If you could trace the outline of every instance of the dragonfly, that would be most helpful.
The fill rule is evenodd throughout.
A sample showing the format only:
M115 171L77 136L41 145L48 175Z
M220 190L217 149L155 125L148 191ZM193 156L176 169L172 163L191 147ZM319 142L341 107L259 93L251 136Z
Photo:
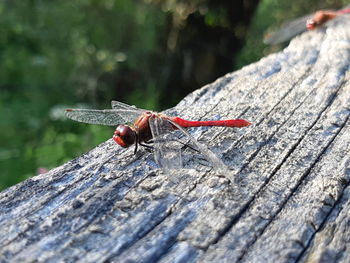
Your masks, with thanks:
M172 117L164 114L142 109L117 101L111 101L112 109L105 109L101 110L93 109L66 109L66 117L72 120L85 123L113 126L117 126L112 138L120 147L127 148L134 145L134 154L136 154L138 145L155 150L156 162L161 166L168 168L173 168L173 165L169 164L168 150L161 145L166 142L165 139L154 140L160 138L164 138L163 135L176 130L182 131L199 149L203 155L214 155L210 153L188 133L183 129L193 127L207 127L211 126L243 128L253 124L245 119L216 120L200 121L194 121L186 120L176 116Z
M273 45L282 43L289 40L297 35L301 34L307 30L313 30L320 27L325 24L329 21L341 15L350 14L350 6L346 6L346 7L340 10L320 10L312 14L309 14L286 23L282 25L280 30L265 35L264 39L264 43L269 45Z

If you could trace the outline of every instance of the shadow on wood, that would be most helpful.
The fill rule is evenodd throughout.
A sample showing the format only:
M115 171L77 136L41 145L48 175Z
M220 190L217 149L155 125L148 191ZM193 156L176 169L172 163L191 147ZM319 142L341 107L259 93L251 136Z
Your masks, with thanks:
M247 129L203 128L189 130L198 140L207 144L231 170L225 175L231 182L209 169L200 169L198 158L184 160L191 169L165 173L156 167L152 154L144 150L133 156L133 149L120 149L111 139L87 153L45 174L31 178L2 192L0 196L0 253L2 262L48 262L52 261L83 262L301 262L350 262L349 236L350 208L350 135L349 113L350 109L350 19L343 17L329 23L329 27L306 33L294 39L286 49L221 78L184 98L178 106L166 112L192 119L229 118L244 118L255 123Z

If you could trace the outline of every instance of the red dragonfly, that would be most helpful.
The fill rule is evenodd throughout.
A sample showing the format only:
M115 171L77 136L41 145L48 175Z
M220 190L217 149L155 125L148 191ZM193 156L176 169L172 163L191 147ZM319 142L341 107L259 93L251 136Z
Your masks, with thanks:
M275 32L265 35L264 40L264 44L273 44L271 45L282 43L289 40L297 35L302 33L308 30L312 30L317 28L323 25L327 22L335 18L340 15L349 14L350 12L350 6L348 6L343 9L335 11L331 10L320 10L312 14L307 15L286 23L281 26L281 29Z
M80 122L92 124L96 124L113 126L117 126L113 136L113 140L122 147L126 148L135 145L135 149L134 152L136 153L138 144L147 147L153 147L148 144L155 142L153 139L158 137L164 133L170 132L176 130L181 130L192 140L196 140L188 134L183 128L206 126L235 127L239 128L248 126L252 123L242 119L221 120L203 121L191 121L176 117L171 117L164 114L141 109L116 101L111 101L112 109L97 110L93 109L66 109L66 116L70 119ZM165 153L159 153L159 149L154 150L158 150L158 155L165 155ZM204 147L199 147L201 151ZM198 147L199 143L195 142ZM127 123L132 125L122 124ZM156 148L156 142L154 146Z

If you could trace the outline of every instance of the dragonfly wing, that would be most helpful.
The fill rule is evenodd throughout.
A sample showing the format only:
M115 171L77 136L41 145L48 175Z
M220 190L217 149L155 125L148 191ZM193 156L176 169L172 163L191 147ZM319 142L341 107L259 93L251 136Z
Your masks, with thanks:
M154 157L156 162L161 168L166 169L178 169L182 168L182 157L181 153L182 149L182 145L172 137L172 133L171 132L175 130L172 125L166 119L160 118L150 118L149 122L152 134L154 145Z
M225 164L210 150L204 145L200 143L191 135L184 129L176 123L168 119L160 118L155 118L149 120L151 130L154 141L154 151L155 159L159 166L166 169L176 169L183 167L183 160L182 151L184 147L184 143L180 142L177 138L173 138L177 136L171 136L176 132L181 133L186 136L189 140L197 149L204 158L217 170L224 173L228 173L229 170ZM178 128L175 131L174 127Z
M281 29L266 35L264 39L264 43L270 45L272 45L282 43L289 40L297 35L302 33L306 31L307 30L306 26L306 22L307 20L312 18L314 16L311 14L304 16L296 19L292 21L286 23L281 26Z
M132 123L137 119L140 114L138 111L130 110L126 110L108 109L104 110L84 109L66 109L66 116L70 119L80 122L92 124L106 125L111 126L116 126L120 124L128 123Z
M183 133L197 148L198 150L205 159L217 170L223 173L228 173L229 170L227 166L223 163L221 159L220 159L210 150L206 146L199 142L190 134L184 129L176 123L170 120L166 120L170 123Z
M129 105L118 101L111 101L112 110L113 109L123 109L132 111L136 111L140 113L144 111L145 111L147 110L137 108L137 107L133 105Z

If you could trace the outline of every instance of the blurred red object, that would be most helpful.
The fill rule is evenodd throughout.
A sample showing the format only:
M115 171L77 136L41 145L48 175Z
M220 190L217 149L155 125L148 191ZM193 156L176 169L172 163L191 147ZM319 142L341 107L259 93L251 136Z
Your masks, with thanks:
M279 44L287 41L299 34L304 33L307 29L312 30L323 25L327 22L335 18L340 15L350 14L350 5L340 10L335 11L329 10L320 10L312 14L307 15L286 23L282 25L280 30L270 33L265 35L264 39L264 43L270 45Z

